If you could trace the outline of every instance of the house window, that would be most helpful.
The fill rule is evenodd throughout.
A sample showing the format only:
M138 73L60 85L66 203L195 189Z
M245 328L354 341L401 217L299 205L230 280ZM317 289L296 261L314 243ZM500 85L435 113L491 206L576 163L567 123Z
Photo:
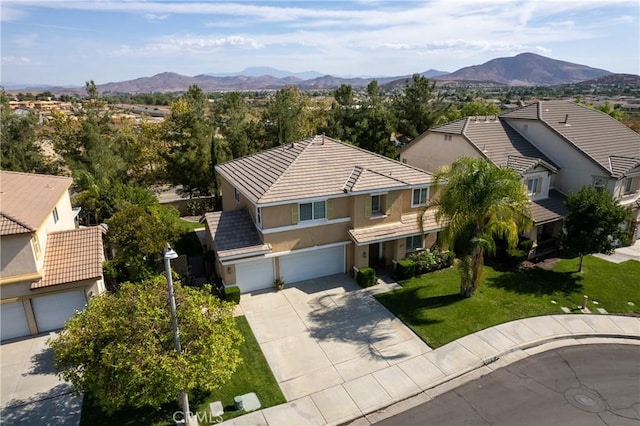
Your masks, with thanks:
M299 204L299 220L302 221L315 220L322 219L326 218L326 201L320 201L318 202Z
M604 178L598 177L594 177L593 184L593 186L597 189L604 189L606 184L606 182Z
M259 206L256 211L256 220L257 224L261 229L262 225L261 210L261 209Z
M53 216L54 224L58 222L59 220L59 216L58 211L56 206L53 210Z
M540 178L535 178L533 179L528 179L527 182L527 187L529 195L535 195L539 193L540 191Z
M39 257L41 252L41 248L39 242L38 236L35 234L31 237L31 241L34 252L36 257Z
M406 238L406 251L409 252L414 251L418 249L423 248L423 239L422 235L415 235Z
M380 195L372 195L371 198L371 210L372 214L379 213L380 213L381 209L381 199Z
M628 177L627 179L626 177L624 184L624 188L623 192L624 194L628 194L632 192L632 183L633 179Z
M449 135L445 134L444 137L445 141L451 141L452 139L452 135Z
M240 201L240 195L239 191L235 188L234 189L234 197L236 202L239 203Z
M417 188L413 189L412 203L412 207L424 206L425 205L428 198L428 187L424 187L426 188Z
M407 159L406 158L402 158L401 162L404 164L407 164Z

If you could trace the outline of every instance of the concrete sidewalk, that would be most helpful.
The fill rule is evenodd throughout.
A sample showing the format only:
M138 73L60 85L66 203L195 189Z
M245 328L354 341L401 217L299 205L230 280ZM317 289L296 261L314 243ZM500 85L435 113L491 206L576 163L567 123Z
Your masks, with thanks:
M400 405L401 411L423 402L439 394L532 354L560 346L607 342L640 344L640 317L572 314L529 318L502 324L464 337L427 353L407 359L383 369L287 403L251 413L222 423L226 425L336 425L356 420L360 424L369 424L375 420L375 412L387 406L389 412L393 411L392 405L406 400L405 406Z
M613 263L621 263L629 260L633 260L640 261L640 238L633 245L625 247L616 248L614 252L608 255L599 253L593 254L593 256L609 261Z

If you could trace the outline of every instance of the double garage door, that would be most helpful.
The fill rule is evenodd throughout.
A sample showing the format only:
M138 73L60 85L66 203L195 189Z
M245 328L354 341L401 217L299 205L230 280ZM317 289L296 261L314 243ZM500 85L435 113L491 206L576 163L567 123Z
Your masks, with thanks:
M59 293L43 296L36 297L31 299L31 305L38 329L39 333L63 328L64 324L75 312L83 309L86 303L85 295L83 290L78 290L69 292ZM22 300L15 302L7 303L0 305L1 337L4 340L26 336L30 334Z
M280 275L286 284L345 272L345 246L340 246L332 247L298 253L293 253L279 257ZM244 293L273 287L274 275L274 258L264 258L260 260L240 263L236 265L236 284Z

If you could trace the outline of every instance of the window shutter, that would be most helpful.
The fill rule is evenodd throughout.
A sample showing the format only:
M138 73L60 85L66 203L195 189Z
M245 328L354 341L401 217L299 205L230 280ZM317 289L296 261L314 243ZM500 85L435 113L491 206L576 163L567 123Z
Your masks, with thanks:
M393 204L395 201L395 193L390 193L385 196L385 204L386 209L385 214L388 216L392 214L392 210Z
M292 205L291 206L291 223L293 224L297 224L298 222L298 204L294 204Z
M364 214L367 219L368 219L371 217L372 211L372 201L370 196L367 196L366 200L365 198L365 207Z
M332 219L334 216L334 208L333 199L330 199L326 200L326 215L327 219Z

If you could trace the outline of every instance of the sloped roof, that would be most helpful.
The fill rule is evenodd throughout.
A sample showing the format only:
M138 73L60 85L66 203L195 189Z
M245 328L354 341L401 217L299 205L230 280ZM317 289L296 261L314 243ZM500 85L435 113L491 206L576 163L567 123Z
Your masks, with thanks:
M85 280L102 278L103 247L102 238L102 229L96 226L50 233L47 239L44 264L44 278L31 284L31 289L35 289Z
M568 212L565 202L566 202L566 196L555 190L550 190L547 198L531 202L531 208L532 218L535 225L540 225L560 219L566 216Z
M629 170L635 166L628 166L640 160L640 135L623 124L604 113L573 102L560 100L561 101L539 101L513 111L504 114L500 117L508 119L527 119L540 120L598 164L612 176L618 178L623 176Z
M215 250L220 260L231 257L244 257L266 253L271 251L270 245L264 244L258 232L248 211L244 210L211 212L205 214L205 221L209 231L212 236Z
M0 171L0 211L3 216L0 226L1 235L17 234L21 225L23 232L33 232L41 225L73 182L71 178L58 176L23 173L8 171Z
M497 117L467 117L429 130L433 132L463 135L476 149L498 166L512 168L519 172L523 173L532 167L541 164L555 172L558 167L547 157L504 121Z
M7 215L3 213L0 213L0 235L2 236L13 235L17 234L30 233L34 230Z
M414 235L420 234L421 232L418 222L418 213L410 213L402 216L400 224L396 223L381 225L370 227L353 229L349 231L351 239L359 246L372 243L397 239ZM423 217L423 231L426 233L438 231L442 229L444 225L436 223L435 216L435 210L428 210Z
M296 142L217 165L216 170L227 180L255 204L277 203L300 199L335 196L349 192L379 190L428 184L433 180L430 173L385 157L322 135L317 135ZM362 170L355 177L354 169L358 167Z

